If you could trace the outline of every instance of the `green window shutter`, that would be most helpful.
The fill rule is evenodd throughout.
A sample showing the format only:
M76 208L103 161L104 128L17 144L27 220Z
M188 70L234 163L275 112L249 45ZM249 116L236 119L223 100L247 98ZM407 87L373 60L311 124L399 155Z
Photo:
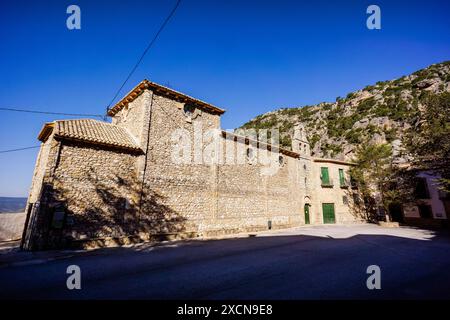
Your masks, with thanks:
M344 171L343 169L339 169L339 174L340 186L345 186L345 182Z
M328 168L329 167L321 167L321 179L322 185L329 185L330 183Z

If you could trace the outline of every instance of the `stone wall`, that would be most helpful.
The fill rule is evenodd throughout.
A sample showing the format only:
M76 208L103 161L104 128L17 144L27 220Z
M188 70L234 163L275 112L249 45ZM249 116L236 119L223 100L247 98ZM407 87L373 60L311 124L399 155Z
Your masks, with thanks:
M154 93L150 113L149 142L145 175L145 189L159 199L162 206L170 209L171 214L180 215L186 222L182 229L194 232L198 232L204 229L204 221L212 219L214 212L214 194L215 178L214 167L205 165L202 160L195 164L193 154L191 163L183 164L177 164L172 161L172 152L174 143L172 139L175 130L183 130L191 139L191 146L194 147L194 127L199 126L203 131L220 127L220 119L218 115L213 115L209 113L196 111L195 118L186 116L183 109L185 104ZM203 153L206 147L201 147Z
M44 143L42 143L37 158L32 180L28 202L34 203L39 199L39 195L41 191L42 186L44 177L45 174L49 172L51 164L48 159L52 158L50 152L55 152L54 147L55 149L55 145L53 142L53 151L51 147L54 139L50 138Z
M25 219L25 213L0 213L0 241L16 240L21 238L23 230Z
M40 227L34 228L33 243L33 248L66 246L75 240L91 238L118 237L133 233L145 227L138 223L142 222L136 216L136 206L139 200L139 185L137 180L135 167L137 155L111 148L101 147L84 143L65 141L58 142L53 139L53 143L58 143L56 159L44 178L38 211L32 218L32 223ZM63 228L54 227L54 212L61 208L66 212Z
M147 120L147 109L149 102L148 102L151 97L151 92L146 91L139 96L120 111L112 118L112 124L120 126L126 128L131 135L131 136L135 138L139 145L143 148L146 142L145 137L145 133L146 133L144 124Z
M46 191L53 178L53 174L59 160L60 142L54 139L53 133L41 146L36 164L34 170L33 179L25 211L26 216L25 221L25 231L21 246L25 249L46 248L48 243L49 221L51 217L45 212L47 198Z
M250 161L243 164L218 166L217 211L216 220L208 223L218 229L224 228L237 231L262 230L268 229L269 225L273 228L293 227L300 224L303 216L301 211L302 197L300 190L300 181L298 173L299 160L282 154L284 164L275 170L273 174L268 174L263 171L267 166ZM269 152L269 157L273 157L277 162L279 154ZM238 144L243 142L234 142Z
M52 201L63 203L68 213L69 227L64 234L75 239L94 238L109 236L122 236L137 228L135 212L135 208L139 201L139 193L140 187L137 179L135 166L137 155L115 149L109 149L104 147L81 145L75 142L64 141L61 146L59 163L55 171L53 180L49 186L53 189L52 194Z
M213 164L197 163L193 154L189 164L178 164L171 161L171 154L174 142L171 140L174 130L184 130L191 138L192 151L199 142L195 137L194 128L201 127L203 133L210 129L220 129L220 116L203 111L195 110L192 117L184 114L184 103L154 94L151 113L148 156L145 180L147 188L159 196L163 204L186 219L184 229L204 235L218 234L267 229L270 220L273 228L289 227L301 224L302 215L301 211L302 201L299 191L298 160L284 155L286 163L274 176L268 176L261 174L261 165L248 162L241 164ZM202 151L204 160L207 142L203 141ZM225 151L225 139L221 138L220 143ZM233 140L233 144L242 143Z

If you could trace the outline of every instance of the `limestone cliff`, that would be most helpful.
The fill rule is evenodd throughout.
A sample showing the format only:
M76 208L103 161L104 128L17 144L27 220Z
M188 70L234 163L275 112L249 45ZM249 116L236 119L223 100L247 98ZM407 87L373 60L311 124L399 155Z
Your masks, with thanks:
M354 154L357 145L369 141L386 142L392 144L396 151L400 148L403 135L408 128L416 123L418 114L427 107L424 103L426 96L450 91L450 60L442 63L432 65L413 74L389 81L381 81L357 91L350 93L344 98L338 97L334 103L322 103L315 105L280 109L260 115L244 124L241 128L280 128L280 145L290 149L294 123L304 122L313 156L343 159L350 160Z

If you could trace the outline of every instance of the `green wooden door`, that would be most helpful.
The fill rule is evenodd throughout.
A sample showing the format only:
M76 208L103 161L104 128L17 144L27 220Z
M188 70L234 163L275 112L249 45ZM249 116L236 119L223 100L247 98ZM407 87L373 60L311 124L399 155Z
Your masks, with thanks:
M321 179L322 185L329 185L330 183L329 176L328 167L321 167Z
M334 204L332 203L324 203L322 204L323 212L323 223L326 224L331 224L335 223L335 219Z
M310 224L309 208L309 205L307 204L305 204L304 208L305 220L305 224Z

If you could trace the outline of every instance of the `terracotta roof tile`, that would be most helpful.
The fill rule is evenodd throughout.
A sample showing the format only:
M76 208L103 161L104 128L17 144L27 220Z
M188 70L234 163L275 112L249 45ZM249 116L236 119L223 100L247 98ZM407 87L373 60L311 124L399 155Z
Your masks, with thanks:
M59 120L49 124L46 124L42 132L48 127L53 128L55 136L59 137L85 141L99 144L125 148L130 149L139 150L139 147L131 135L123 128L109 123L91 119L77 119L75 120ZM45 141L49 134L43 135L38 136L41 141Z

